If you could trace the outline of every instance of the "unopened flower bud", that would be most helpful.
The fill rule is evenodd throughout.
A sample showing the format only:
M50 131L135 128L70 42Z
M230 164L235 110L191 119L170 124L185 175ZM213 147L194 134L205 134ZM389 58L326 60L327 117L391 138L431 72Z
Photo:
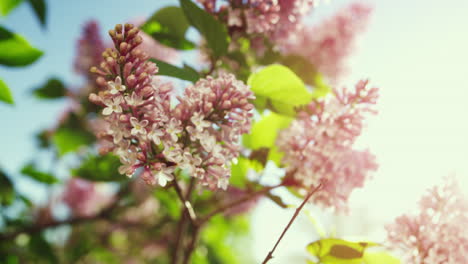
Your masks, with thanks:
M122 28L123 30L122 24L117 24L115 27L115 31L118 33L122 33Z
M126 80L127 85L131 87L133 87L137 82L137 81L134 75L132 74L133 75L129 75Z
M232 104L231 105L231 101L224 101L221 107L224 109L228 109L231 108Z
M102 101L100 97L94 93L91 93L88 98L89 98L89 101L95 104L101 105L102 103Z

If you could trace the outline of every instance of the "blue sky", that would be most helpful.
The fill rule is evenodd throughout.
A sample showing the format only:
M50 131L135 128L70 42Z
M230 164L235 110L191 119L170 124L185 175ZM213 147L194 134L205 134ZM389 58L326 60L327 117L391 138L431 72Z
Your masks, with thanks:
M459 175L464 187L468 185L466 178L468 174L468 117L468 105L465 100L468 96L468 32L465 28L468 24L468 0L393 0L368 0L376 8L366 34L361 37L355 53L349 60L351 74L342 82L349 86L361 78L370 78L373 84L381 87L380 115L372 120L359 143L364 147L369 147L376 155L380 164L380 170L366 187L355 194L352 199L352 207L362 215L352 215L344 219L347 225L340 224L339 217L336 226L339 234L352 235L359 233L380 239L383 235L382 225L397 215L413 208L418 198L426 188L439 182L443 176L453 173ZM16 103L14 107L0 104L0 164L10 172L15 172L28 160L34 156L36 149L32 135L40 129L53 126L66 105L66 101L42 102L35 99L29 94L31 89L51 76L58 76L71 85L80 85L80 80L72 73L72 61L81 27L88 18L97 18L103 30L136 17L147 16L163 5L176 4L176 1L152 0L127 1L121 0L91 0L71 1L49 0L48 26L46 31L41 30L28 5L23 5L1 20L1 24L14 31L23 35L35 45L45 51L45 56L31 67L14 69L0 67L0 77L12 88ZM268 250L277 234L271 232L271 225L283 225L293 212L277 209L269 203L264 203L254 214L256 250L260 258ZM303 250L296 245L314 240L314 234L303 218L286 238L278 251L277 263L282 263L280 258ZM315 11L315 17L325 17L351 1L333 0L324 2ZM363 225L363 212L367 212L366 221L372 224ZM266 214L270 220L269 224L264 223Z

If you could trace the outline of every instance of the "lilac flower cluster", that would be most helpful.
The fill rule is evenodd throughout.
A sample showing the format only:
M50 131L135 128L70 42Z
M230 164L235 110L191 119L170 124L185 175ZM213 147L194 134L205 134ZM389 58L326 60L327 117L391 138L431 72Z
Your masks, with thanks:
M99 75L96 81L103 89L97 94L90 94L90 100L104 108L102 112L108 125L107 129L97 136L108 143L103 151L112 151L120 157L122 165L119 169L120 173L132 176L138 168L142 169L142 178L149 184L153 185L157 183L162 186L173 180L176 169L182 169L211 189L220 188L226 189L230 175L230 164L238 154L238 142L241 134L249 131L253 105L248 101L254 99L253 94L246 85L230 74L221 74L216 78L209 76L205 79L201 79L194 85L187 88L183 96L177 98L180 104L171 108L171 84L162 82L154 76L158 71L156 64L149 62L147 54L136 48L142 43L142 39L138 34L139 30L128 23L124 26L120 25L109 32L114 42L115 49L107 49L103 54L104 60L99 66L90 69Z
M343 65L344 59L350 54L357 34L364 29L371 12L371 8L360 3L354 3L345 8L329 19L318 25L304 27L299 29L298 34L295 34L280 45L284 53L289 54L296 54L308 59L316 68L319 72L324 74L332 80L338 79L344 70Z
M388 239L392 248L403 251L405 263L424 264L449 264L468 263L468 232L464 226L468 221L468 202L461 192L454 178L448 178L447 182L440 186L434 187L425 194L420 201L420 208L418 214L414 215L403 215L397 218L393 224L386 226L388 233Z
M301 188L310 189L322 184L322 189L313 196L312 200L318 204L339 209L345 209L346 201L353 190L357 187L362 187L370 172L378 169L374 157L370 152L356 150L352 147L356 139L361 133L364 118L367 113L372 113L376 111L371 107L376 103L378 88L368 88L368 81L360 81L353 91L343 90L334 90L335 96L319 101L313 101L300 113L298 118L291 123L290 127L280 132L277 143L280 150L284 152L283 162L287 167L287 175L285 180Z

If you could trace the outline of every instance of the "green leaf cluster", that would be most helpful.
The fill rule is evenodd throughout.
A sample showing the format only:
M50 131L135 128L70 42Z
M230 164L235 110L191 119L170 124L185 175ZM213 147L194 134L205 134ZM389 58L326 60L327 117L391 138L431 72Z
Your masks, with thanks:
M209 48L212 52L213 58L218 58L221 56L226 54L228 49L228 43L229 37L226 26L218 21L217 19L196 5L196 4L189 0L180 0L180 4L183 11L188 21L192 26L196 28L205 39Z
M335 238L325 238L311 243L307 246L307 250L310 254L318 259L318 262L308 261L311 264L383 264L381 263L390 264L400 264L399 260L383 250L372 250L380 245L379 244L368 242L353 242Z
M195 48L195 44L184 37L189 26L189 23L185 17L181 8L174 6L170 6L161 9L155 12L141 27L144 32L152 37L160 43L180 50L189 50Z
M117 181L123 181L127 179L127 176L122 175L118 172L118 168L121 164L119 158L111 153L104 155L92 155L87 157L81 164L78 168L73 169L72 174L77 177L83 178L92 181L102 182Z

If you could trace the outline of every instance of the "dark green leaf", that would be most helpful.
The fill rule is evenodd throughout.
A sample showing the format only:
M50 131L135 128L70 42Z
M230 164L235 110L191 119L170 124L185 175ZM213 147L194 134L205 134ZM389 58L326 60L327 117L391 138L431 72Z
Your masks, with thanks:
M6 102L6 103L10 104L14 104L14 102L13 98L11 94L11 92L6 84L6 83L1 80L0 81L0 101Z
M6 16L7 15L23 1L24 0L1 0L0 3L0 13L2 16Z
M80 147L91 144L94 140L94 136L88 132L83 130L75 130L70 128L64 127L65 128L60 128L52 135L52 140L57 149L60 156L70 152L73 152L79 149Z
M53 184L58 182L57 178L55 177L51 174L39 171L33 164L28 164L22 168L21 173L34 179L40 182L48 184Z
M50 263L58 263L58 260L51 245L46 241L41 233L37 233L37 234L32 235L29 244L31 251L35 253L38 257L45 259Z
M35 137L37 141L39 147L42 148L48 148L50 145L50 139L51 133L47 130L43 130L36 134Z
M74 113L69 113L66 119L54 133L52 136L52 141L57 149L59 155L63 155L67 153L76 151L81 147L93 143L95 139L94 135L88 131L79 116Z
M185 39L185 34L189 26L188 22L184 15L183 11L179 7L171 6L160 9L154 13L141 27L142 30L159 42L163 44L177 49L186 50L192 49L197 45Z
M306 89L305 85L297 75L285 66L275 64L264 68L257 72L252 74L248 79L248 83L255 94L257 98L255 102L256 106L261 109L267 108L284 115L295 116L297 107L307 104L311 101L313 97L311 93Z
M45 0L28 0L28 1L32 8L36 16L41 24L41 26L45 27L46 25L46 20L47 6Z
M11 181L5 173L0 169L0 204L3 205L9 205L13 202L15 197L15 193L13 185Z
M11 66L25 66L30 64L34 62L42 56L43 52L31 46L24 38L19 35L15 34L0 26L0 64Z
M159 69L158 74L167 76L174 77L184 80L195 82L200 78L197 72L195 71L191 68L186 68L188 67L181 68L153 58L149 60L153 62L158 66Z
M105 154L107 155L89 156L81 165L81 166L73 170L73 175L82 178L92 181L122 181L128 179L122 175L118 172L118 168L121 164L118 157L114 155L110 154Z
M161 204L168 215L174 219L178 219L180 216L180 211L177 194L171 189L169 190L165 190L157 189L154 193L154 195L158 200Z
M34 90L33 93L37 98L46 99L55 99L60 98L65 96L67 91L63 83L59 79L55 78L50 78L47 82Z
M180 0L180 3L186 17L190 24L196 28L205 39L215 58L217 58L227 53L228 43L229 38L226 27L211 15L196 5L196 4L189 0Z

